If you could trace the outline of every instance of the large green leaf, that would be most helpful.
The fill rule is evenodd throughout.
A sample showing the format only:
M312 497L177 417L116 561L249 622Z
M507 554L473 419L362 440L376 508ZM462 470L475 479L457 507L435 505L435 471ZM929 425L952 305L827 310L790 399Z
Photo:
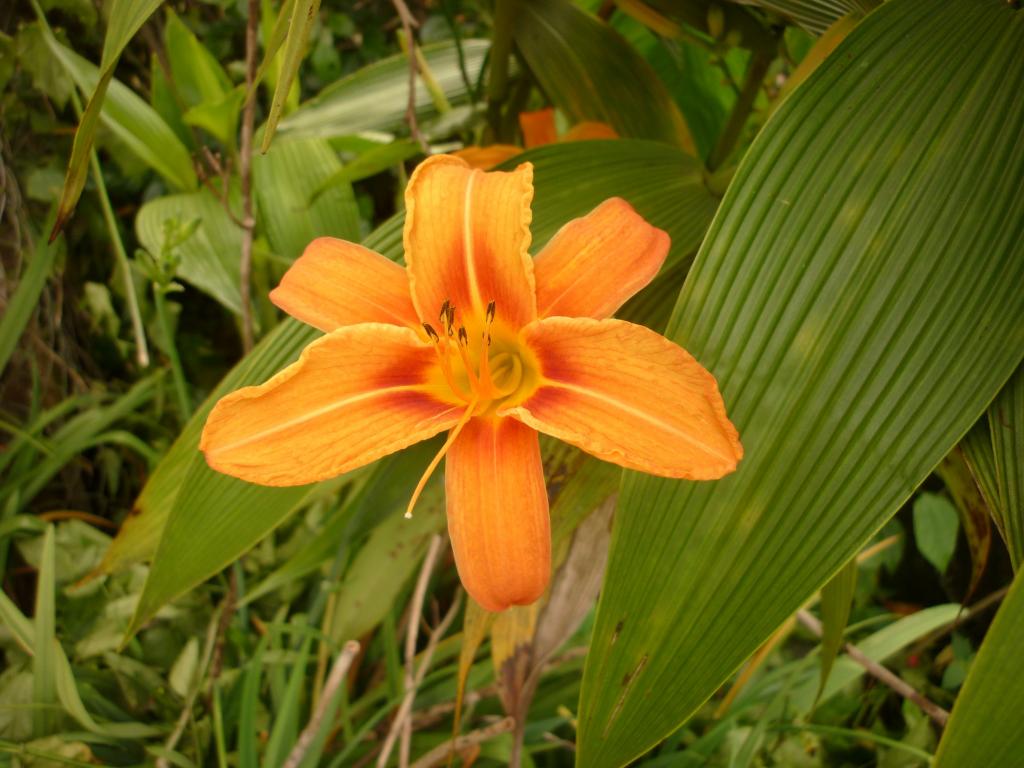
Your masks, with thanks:
M565 0L524 0L517 7L514 31L516 45L548 97L574 121L595 120L611 125L621 136L664 141L694 152L694 145L683 117L668 91L648 63L611 27Z
M997 499L992 511L994 517L1007 545L1015 570L1020 570L1024 564L1024 365L1016 372L989 408L988 417L992 443Z
M99 117L100 122L116 136L120 143L161 176L176 190L194 189L198 184L189 151L171 128L148 103L119 81L115 79L110 81ZM56 58L81 90L89 93L95 89L101 76L100 69L59 42L47 29L45 40Z
M689 483L627 473L582 693L578 760L589 767L619 766L643 752L682 723L777 626L847 561L898 508L979 416L1017 366L1024 350L1024 198L1018 194L1024 174L1024 56L1024 16L998 0L893 0L869 16L774 115L746 155L687 280L668 333L714 372L747 451L737 473L718 482Z
M1024 633L1024 576L1018 575L987 634L958 697L937 752L934 764L935 768L956 768L973 765L998 766L1002 768L1021 768L1024 764L1024 731L1020 723L1020 714L1024 709L1024 654L1020 653Z
M113 544L103 568L108 571L157 552L133 625L135 630L164 604L232 561L282 521L307 498L312 488L270 488L249 484L211 471L196 449L204 420L217 397L240 386L261 382L292 360L318 334L297 322L287 319L256 347L197 412L146 485L136 505L136 511ZM623 140L555 145L535 150L516 159L534 161L536 190L532 228L535 245L542 245L565 221L584 214L607 197L622 196L654 224L667 230L674 241L669 261L678 264L697 247L714 212L715 201L703 185L700 168L693 158L667 145ZM402 216L397 216L378 229L364 243L395 260L402 256Z
M403 53L371 64L329 86L282 120L276 128L280 135L311 136L326 138L348 135L370 130L393 131L403 125L408 93L408 59ZM460 68L458 50L455 42L447 41L423 46L421 52L441 89L453 105L466 102L469 98ZM472 83L478 78L489 47L487 40L462 40L462 46L467 75ZM436 114L435 103L419 78L416 85L416 110L418 120L422 121Z

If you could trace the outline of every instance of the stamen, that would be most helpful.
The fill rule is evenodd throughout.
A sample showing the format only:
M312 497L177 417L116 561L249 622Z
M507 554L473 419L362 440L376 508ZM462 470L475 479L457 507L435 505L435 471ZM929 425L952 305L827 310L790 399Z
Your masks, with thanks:
M465 346L468 346L468 335L464 326L460 326L458 332L458 337L459 343Z
M457 349L465 369L472 390L479 392L479 378L475 372L468 354L468 336L464 327L460 327L459 332L459 344L457 344Z
M492 299L488 304L486 311L486 321L489 326L493 321L495 317L496 313L496 304Z
M422 323L424 329L432 342L437 343L440 341L440 337L430 324L426 323Z
M413 509L424 489L429 479L454 442L463 428L471 417L474 410L479 401L478 394L469 404L456 426L452 429L446 441L439 452L430 463L416 486L405 513L405 518L411 518Z

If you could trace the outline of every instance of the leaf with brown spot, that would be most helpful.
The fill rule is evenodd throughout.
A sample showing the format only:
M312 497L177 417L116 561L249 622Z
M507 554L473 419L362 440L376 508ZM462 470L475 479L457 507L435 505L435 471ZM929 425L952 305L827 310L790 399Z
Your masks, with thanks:
M975 592L987 565L991 542L990 510L977 481L972 473L961 448L957 447L946 456L937 468L937 472L945 483L953 499L963 527L970 552L972 565L970 583L962 602L969 603Z

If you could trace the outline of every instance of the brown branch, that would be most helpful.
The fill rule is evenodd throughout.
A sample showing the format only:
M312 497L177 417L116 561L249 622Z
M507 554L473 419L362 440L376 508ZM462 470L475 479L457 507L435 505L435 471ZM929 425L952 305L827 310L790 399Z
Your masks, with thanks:
M247 353L253 348L254 340L251 294L251 278L252 256L255 222L253 215L252 184L252 159L255 116L255 99L252 94L257 66L257 30L259 18L259 0L249 0L246 33L246 92L250 94L244 105L239 158L243 212L242 225L243 226L240 265L240 290L243 351Z
M502 734L512 731L515 725L515 719L509 716L483 728L478 729L440 745L429 752L414 763L412 768L430 768L445 763L451 754L481 743Z
M410 717L416 690L421 684L426 675L438 644L450 626L461 604L461 592L457 592L450 608L442 621L431 633L426 647L421 656L422 660L416 672L413 687L407 691L402 701L379 754L377 764L378 768L384 768L396 741L403 729L405 720Z
M344 682L345 676L353 660L360 650L360 644L354 641L349 641L345 645L332 667L321 697L315 710L285 762L282 768L298 768L317 735L321 727L326 711L339 688Z
M423 135L418 126L416 115L416 79L418 72L415 43L411 30L419 24L403 0L391 0L400 18L407 47L407 54L409 61L407 106L406 111L406 118L412 138L416 140L424 154L429 154L429 147Z
M944 728L949 718L949 712L928 699L887 668L868 657L852 643L846 643L844 649L849 658L861 666L870 674L904 698L914 703L938 725ZM797 611L797 620L820 638L823 633L823 629L820 621L804 609Z

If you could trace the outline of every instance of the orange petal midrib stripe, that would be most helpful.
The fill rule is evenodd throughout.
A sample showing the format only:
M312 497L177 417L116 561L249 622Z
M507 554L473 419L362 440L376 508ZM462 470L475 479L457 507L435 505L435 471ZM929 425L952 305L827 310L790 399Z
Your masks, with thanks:
M318 417L353 404L395 393L409 391L420 392L429 397L421 385L403 385L394 387L383 388L350 396L330 404L306 413L301 416L273 426L241 440L214 448L213 454L218 454L236 450L276 434L306 423ZM436 415L435 419L441 417L457 409L454 405Z
M560 381L543 378L539 387L548 386L566 390L598 400L616 407L664 430L703 450L709 454L730 462L735 460L735 456L723 453L719 450L688 434L627 403L615 398L582 386ZM528 399L523 405L529 411Z
M481 313L483 309L483 304L480 292L475 257L472 221L472 198L474 183L478 175L482 175L481 171L473 170L469 175L465 191L463 210L463 257L466 269L466 276L473 308L476 313Z

